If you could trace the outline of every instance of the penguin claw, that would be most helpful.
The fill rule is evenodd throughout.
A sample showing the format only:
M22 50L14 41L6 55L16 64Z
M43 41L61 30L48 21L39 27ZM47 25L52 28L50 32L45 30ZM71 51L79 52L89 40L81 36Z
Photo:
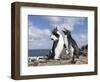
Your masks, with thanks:
M79 56L77 56L75 57L79 59Z
M71 61L72 64L75 64L77 62L75 61Z

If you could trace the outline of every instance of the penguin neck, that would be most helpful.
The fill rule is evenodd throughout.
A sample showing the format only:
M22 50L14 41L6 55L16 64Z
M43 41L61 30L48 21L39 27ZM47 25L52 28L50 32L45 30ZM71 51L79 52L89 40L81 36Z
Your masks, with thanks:
M64 42L66 46L66 49L68 49L68 36L66 35L64 35Z

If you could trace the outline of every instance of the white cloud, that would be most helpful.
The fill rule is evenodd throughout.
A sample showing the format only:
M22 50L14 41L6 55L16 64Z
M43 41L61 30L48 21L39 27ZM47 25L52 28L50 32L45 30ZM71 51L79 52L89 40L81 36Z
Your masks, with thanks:
M50 35L50 30L48 29L42 29L42 30L35 26L30 22L29 23L29 49L46 49L51 47L50 44L51 44Z
M50 35L50 31L48 29L44 29L42 30L34 26L30 26L29 29L29 35L34 37L38 37L41 38L39 37L49 36Z
M61 29L60 25L61 27L62 18L60 17L54 17L48 16L50 17L43 17L46 19L49 21L50 21L51 27L54 28L57 26L59 29L60 30L61 30L60 27Z
M75 24L83 24L84 20L84 18L76 17L45 17L46 19L50 21L52 26L53 26L53 28L56 26L61 30L65 28L66 28L71 31L72 31L76 28L74 28Z
M81 33L80 38L82 41L82 42L87 41L87 35L86 34L82 34Z
M61 22L61 18L59 17L44 17L47 19L51 22L56 24L60 22Z
M80 47L84 45L88 44L88 38L87 34L72 34L73 39L77 42L78 46Z
M84 18L80 18L76 17L78 18L72 17L66 17L68 18L64 18L64 24L62 24L63 26L69 30L73 31L75 28L74 29L75 25L76 24L83 24L84 20Z
M52 46L52 41L50 39L50 33L51 35L50 29L46 28L48 29L42 29L42 30L34 25L34 24L29 21L29 49L40 49L38 48L43 49L44 48L45 49L53 47ZM64 29L65 28L66 28L71 31L73 31L75 28L75 24L81 24L82 25L84 21L84 18L80 18L76 17L78 18L72 17L49 17L45 16L44 18L48 20L49 22L50 20L51 26L52 27L54 28L56 25L60 31ZM76 42L78 43L79 47L81 47L81 46L86 44L87 42L87 37L88 39L87 34L85 34L79 33L81 34L76 35L78 34L73 34L73 38L74 37Z
M62 30L65 28L71 31L73 30L73 27L71 26L67 23L64 23L59 25L59 29Z

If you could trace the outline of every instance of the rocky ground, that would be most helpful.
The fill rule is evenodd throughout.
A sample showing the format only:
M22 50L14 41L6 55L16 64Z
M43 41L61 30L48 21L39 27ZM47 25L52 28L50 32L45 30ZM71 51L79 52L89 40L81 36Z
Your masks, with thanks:
M28 62L28 66L45 66L58 65L68 65L73 64L71 62L72 58L69 56L67 55L66 57L65 52L61 57L61 59L57 60L52 60L54 59L49 60L45 60L45 59L41 61L36 61L29 63ZM80 54L79 58L75 58L76 64L75 62L75 66L77 63L77 65L82 64L87 64L88 62L88 53L87 55L88 49L88 45L84 45L86 46L82 46L82 48L80 50L81 54Z
M29 66L45 66L58 65L66 65L73 64L71 62L71 58L67 59L63 59L57 60L51 60L37 61L32 62L34 63L29 63ZM76 63L74 64L87 64L88 62L87 56L80 56L78 60L78 58L75 58Z

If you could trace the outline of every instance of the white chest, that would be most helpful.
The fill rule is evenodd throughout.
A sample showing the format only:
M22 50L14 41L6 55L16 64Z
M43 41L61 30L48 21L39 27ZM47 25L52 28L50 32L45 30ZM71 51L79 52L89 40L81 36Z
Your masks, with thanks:
M68 42L67 35L65 35L64 38L64 42L66 46L67 50L68 48Z
M54 59L59 59L61 53L62 53L64 42L63 37L60 37L56 48L55 49L55 55Z

